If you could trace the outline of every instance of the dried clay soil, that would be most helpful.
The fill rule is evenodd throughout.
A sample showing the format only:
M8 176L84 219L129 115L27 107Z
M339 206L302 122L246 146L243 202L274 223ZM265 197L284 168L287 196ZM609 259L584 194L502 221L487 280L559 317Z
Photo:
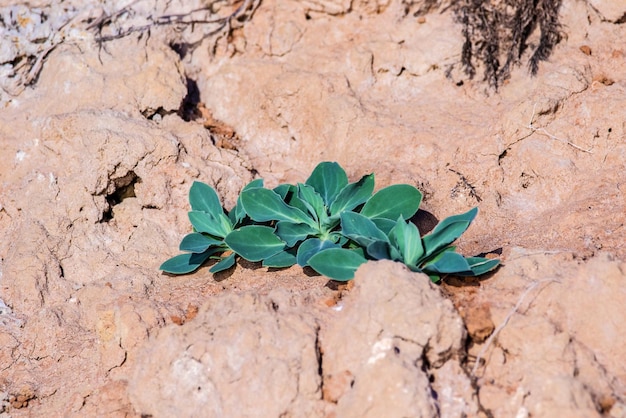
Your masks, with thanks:
M204 6L199 2L115 2L39 3L31 8L2 5L3 23L20 15L19 28L34 31L60 16L68 16L49 49L26 53L27 72L18 72L20 44L3 37L0 136L0 416L25 417L431 417L626 417L626 244L626 18L623 2L564 0L559 15L566 35L533 78L522 64L496 92L478 77L469 81L460 65L463 38L459 24L445 7L414 17L420 2L321 0L266 0L242 4L216 3L214 16L238 15L225 24L174 24L171 17ZM435 220L479 206L479 217L458 243L461 254L500 253L503 267L479 280L449 280L439 286L393 262L366 263L347 288L297 267L275 271L242 261L233 270L213 276L206 267L181 278L160 273L159 263L176 254L181 237L189 231L187 193L194 179L215 186L226 207L232 207L242 186L259 176L270 186L304 180L319 161L338 161L353 179L374 171L378 187L408 182L425 192L419 226L426 232Z

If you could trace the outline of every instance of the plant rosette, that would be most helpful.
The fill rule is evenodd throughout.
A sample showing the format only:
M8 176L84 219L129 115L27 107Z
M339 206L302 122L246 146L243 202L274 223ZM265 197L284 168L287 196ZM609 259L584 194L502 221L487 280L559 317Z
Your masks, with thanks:
M365 175L357 182L349 183L346 173L336 162L322 162L314 170L305 183L283 184L273 189L264 188L262 179L256 179L244 187L234 208L226 213L214 189L201 182L194 182L189 193L191 210L188 215L194 231L184 237L179 248L185 252L164 262L159 268L167 273L182 274L193 272L208 260L217 259L210 272L215 273L233 267L238 256L253 262L262 262L263 266L281 268L298 264L303 267L309 266L319 273L339 281L351 280L357 268L368 260L388 259L404 263L413 271L427 273L435 283L444 275L477 276L492 270L499 264L499 260L480 257L462 257L451 244L470 226L477 213L477 208L445 219L429 234L422 238L415 224L408 221L417 211L422 199L422 193L414 187L406 184L391 185L374 193L374 174Z

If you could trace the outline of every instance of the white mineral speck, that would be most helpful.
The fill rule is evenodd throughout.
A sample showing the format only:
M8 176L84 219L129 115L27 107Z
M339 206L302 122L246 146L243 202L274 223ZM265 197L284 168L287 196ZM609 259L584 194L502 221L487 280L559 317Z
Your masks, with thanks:
M24 151L20 150L16 152L15 160L18 162L20 162L24 160L27 154Z

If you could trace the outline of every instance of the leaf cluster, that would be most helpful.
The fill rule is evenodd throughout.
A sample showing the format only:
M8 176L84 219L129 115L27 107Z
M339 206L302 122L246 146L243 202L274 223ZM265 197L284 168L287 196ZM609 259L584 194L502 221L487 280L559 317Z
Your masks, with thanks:
M265 267L281 268L295 265L308 266L320 273L340 282L352 279L357 268L368 260L388 259L404 263L413 271L427 273L435 283L445 274L468 276L480 275L495 268L500 261L478 257L465 257L455 252L455 247L451 245L469 226L477 213L477 207L463 214L450 217L440 222L430 234L421 236L417 226L408 220L417 212L422 199L422 193L414 187L406 184L391 185L374 193L374 174L366 175L351 184L344 170L336 162L322 162L314 170L305 183L283 184L271 189L265 188L262 179L253 180L242 190L235 207L228 211L224 210L214 189L201 182L194 182L189 193L191 210L188 215L194 231L184 237L180 245L181 254L164 262L159 269L172 274L186 274L194 271L209 259L217 260L210 270L214 273L233 267L238 256L253 262L261 262Z

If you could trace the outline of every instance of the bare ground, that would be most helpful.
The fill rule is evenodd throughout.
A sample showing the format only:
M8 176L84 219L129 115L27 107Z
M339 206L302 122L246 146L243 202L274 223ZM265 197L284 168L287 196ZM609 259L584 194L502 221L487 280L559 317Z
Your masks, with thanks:
M411 14L421 3L266 0L241 4L214 3L214 10L187 13L203 5L171 2L101 3L1 7L6 28L15 23L2 45L2 89L0 103L0 416L367 416L626 417L626 368L623 355L625 290L626 136L626 9L615 4L565 0L559 14L567 35L533 78L522 65L496 93L479 78L469 81L460 68L461 33L449 10L434 10L418 19ZM420 227L478 205L479 217L458 243L462 254L499 253L504 266L481 280L450 279L438 287L392 263L371 263L362 268L351 286L344 288L296 267L275 272L247 262L213 277L205 267L189 276L173 277L158 272L159 263L176 254L179 241L190 228L186 215L188 188L195 179L214 185L227 208L232 206L242 186L258 175L270 183L303 181L319 161L339 161L353 179L374 171L378 187L405 182L420 188L425 196ZM183 15L198 19L195 25L173 21Z

